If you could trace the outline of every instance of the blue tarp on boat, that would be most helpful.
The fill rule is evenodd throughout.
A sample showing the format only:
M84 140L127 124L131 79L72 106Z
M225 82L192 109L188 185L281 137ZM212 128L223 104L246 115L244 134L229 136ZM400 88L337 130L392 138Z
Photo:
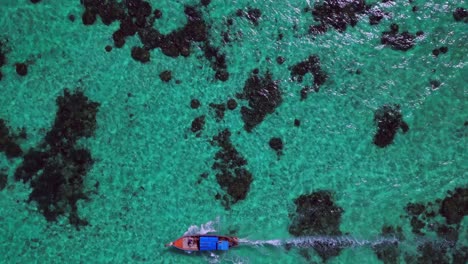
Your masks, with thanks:
M217 249L220 250L228 250L229 248L229 242L227 241L220 241L218 244Z
M199 249L200 247L200 251L209 250L217 250L218 237L200 237L199 244L200 242Z

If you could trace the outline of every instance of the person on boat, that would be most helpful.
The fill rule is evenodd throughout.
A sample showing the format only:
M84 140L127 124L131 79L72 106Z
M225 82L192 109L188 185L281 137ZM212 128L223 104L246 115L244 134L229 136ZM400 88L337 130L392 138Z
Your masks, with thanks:
M193 247L193 240L192 239L188 239L187 245L190 247Z

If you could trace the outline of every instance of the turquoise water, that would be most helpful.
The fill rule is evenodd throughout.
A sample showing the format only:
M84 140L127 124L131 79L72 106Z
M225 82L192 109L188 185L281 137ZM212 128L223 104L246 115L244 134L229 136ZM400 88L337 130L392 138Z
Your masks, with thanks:
M307 33L310 25L315 24L312 14L303 11L309 4L312 8L315 1L215 1L200 9L208 28L209 41L225 55L229 79L224 82L214 79L215 74L198 43L192 43L190 57L168 57L159 49L152 49L150 62L143 64L131 58L131 47L142 45L138 36L128 37L123 47L105 51L105 45L113 45L112 33L120 27L117 21L106 27L99 19L90 27L80 21L85 8L77 1L42 1L34 5L25 0L17 1L0 0L0 39L4 39L7 62L1 69L0 117L14 133L24 126L28 137L17 141L23 151L39 146L54 123L57 109L56 98L66 89L80 88L89 99L100 104L93 137L79 139L77 144L90 150L94 162L87 173L84 182L89 199L77 201L78 214L90 224L76 230L65 214L52 222L47 221L34 202L27 202L32 190L30 184L14 180L15 169L23 162L23 157L9 158L0 152L0 171L8 177L6 187L0 191L0 263L301 263L320 262L319 256L310 249L311 260L306 260L295 247L287 251L283 246L241 246L226 253L188 254L165 248L164 244L181 236L191 227L219 219L213 227L217 232L251 240L287 240L293 237L288 231L295 208L294 200L301 195L328 189L333 195L334 203L343 209L339 228L345 237L361 243L343 249L339 255L329 259L328 263L380 263L371 244L382 239L381 232L383 225L400 226L406 238L401 242L399 259L403 264L406 254L417 254L415 247L427 240L439 241L431 231L424 237L414 236L405 208L408 203L425 203L445 198L449 190L468 187L466 104L468 38L467 23L455 21L452 14L456 7L468 8L465 1L399 1L385 4L372 1L388 14L378 25L370 26L366 14L353 26L341 32L331 28L324 34L315 36ZM239 106L218 122L209 103L222 103L242 92L245 82L256 67L262 76L269 70L282 93L282 103L249 133L244 128L240 108L247 101L237 100ZM246 168L254 177L245 199L231 205L228 211L215 197L217 193L224 194L216 180L213 158L220 148L209 143L213 137L226 128L231 130L231 143L247 162ZM399 104L404 121L410 126L407 133L398 132L392 144L382 149L373 144L375 111L385 104ZM292 80L289 67L307 59L311 55L318 55L321 69L329 76L318 92L309 93L306 100L301 100L300 90L314 79L307 74L302 84ZM183 8L199 1L150 1L152 7L160 9L164 15L153 24L164 35L182 27L187 21ZM413 34L421 30L425 34L416 38L414 47L405 52L380 45L380 38L393 22ZM234 16L238 8L246 11L248 6L260 9L262 13L257 26L246 18ZM190 130L193 119L206 114L206 121L199 138ZM467 246L467 217L458 226L458 246ZM267 144L272 137L281 137L284 147L280 158ZM226 21L229 17L234 20L230 30L231 42L223 46L220 34L227 29ZM28 62L28 74L20 77L15 71L15 62ZM158 75L165 70L172 70L172 80L166 83ZM447 46L448 52L435 57L431 50ZM191 110L190 101L195 98L201 102L201 108ZM286 59L282 66L275 62L279 55ZM434 90L430 80L438 80L441 85ZM299 127L294 127L294 118L302 121ZM460 210L466 214L466 197ZM415 4L420 8L416 13L410 10ZM71 22L68 15L74 15L76 20Z

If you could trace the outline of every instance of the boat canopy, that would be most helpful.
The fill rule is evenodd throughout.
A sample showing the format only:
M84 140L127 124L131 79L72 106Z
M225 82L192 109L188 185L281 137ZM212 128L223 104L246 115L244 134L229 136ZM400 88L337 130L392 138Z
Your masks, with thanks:
M215 236L209 236L205 237L201 236L199 242L199 247L200 251L219 250L228 250L229 248L229 242L227 241L219 240L219 238Z
M210 250L215 250L217 249L218 237L200 237L200 242L199 240L200 245L200 247L199 245L201 251Z

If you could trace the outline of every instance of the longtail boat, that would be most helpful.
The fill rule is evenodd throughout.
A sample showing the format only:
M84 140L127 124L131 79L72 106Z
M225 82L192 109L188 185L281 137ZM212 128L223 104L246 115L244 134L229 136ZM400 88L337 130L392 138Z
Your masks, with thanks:
M221 250L225 251L239 244L238 238L236 237L225 236L211 235L191 235L187 236L183 236L176 240L165 245L167 247L172 246L181 250L188 251L210 251Z

